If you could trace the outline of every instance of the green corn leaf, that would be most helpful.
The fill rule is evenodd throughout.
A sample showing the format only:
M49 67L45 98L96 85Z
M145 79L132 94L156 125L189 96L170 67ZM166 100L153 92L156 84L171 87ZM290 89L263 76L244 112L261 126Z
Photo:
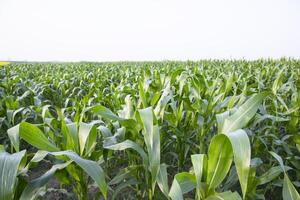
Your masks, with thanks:
M114 114L112 111L105 107L101 105L95 105L97 106L90 107L85 109L85 112L89 111L95 114L97 114L105 118L112 120L124 120L124 119Z
M158 118L163 118L165 108L168 102L172 99L173 95L172 90L170 88L170 83L171 82L167 81L167 85L166 88L163 89L163 92L154 110L155 116Z
M224 125L225 119L227 119L230 115L230 110L228 110L222 113L217 114L216 117L217 124L219 133L221 133L221 131Z
M284 68L282 69L278 72L277 77L273 83L272 87L272 91L274 95L275 94L276 96L277 91L282 83L284 77L283 74L284 76L283 71L286 69Z
M112 150L124 150L129 148L134 150L137 151L142 158L145 164L148 163L148 159L147 155L144 151L142 147L141 147L137 144L134 142L130 140L126 140L120 143L114 144L115 145L104 146L104 148Z
M286 173L284 176L283 187L283 193L282 191L283 200L299 200L300 198L300 196L296 189L288 177Z
M172 200L183 200L183 196L184 194L189 192L196 188L196 178L195 176L191 174L186 172L182 172L175 175L172 185L170 189L169 196L170 196Z
M96 129L99 129L101 132L103 137L105 138L113 136L111 132L107 127L103 126L100 126Z
M107 185L105 179L105 174L103 170L100 165L96 162L91 160L84 159L74 152L70 151L49 152L45 151L38 151L32 159L31 162L38 162L40 161L48 155L46 154L50 154L54 156L66 156L72 161L73 161L83 169L96 183L104 197L106 198L107 194ZM35 182L34 181L32 186L29 185L28 191L33 192L35 192L35 185L45 183L45 181L49 178L51 178L52 174L57 170L63 169L63 168L67 166L61 165L55 165L57 166L53 166L53 169L47 172L49 173L44 176L40 177L42 179L37 179L35 184ZM65 165L71 164L70 163L70 162L65 163ZM24 193L24 194L26 198L26 194Z
M49 152L41 150L40 150L36 152L30 162L37 162L35 163L39 162L45 158Z
M26 151L24 150L17 153L11 154L4 152L0 152L0 199L3 200L10 200L14 199L15 189L17 178L18 169L22 159L25 155Z
M52 152L51 154L55 156L59 156L63 155L66 156L73 161L83 169L97 184L101 192L105 198L106 200L107 192L107 185L105 179L105 174L103 170L98 163L94 161L81 158L81 157L74 152L70 151L62 151L58 152Z
M88 112L88 111L94 114L102 116L102 117L110 120L114 120L119 121L122 125L130 128L134 128L136 124L136 121L132 119L127 119L120 117L115 114L109 109L101 105L97 105L95 106L94 106L86 108L84 112Z
M204 169L207 162L206 157L206 155L202 154L195 154L191 156L191 160L193 165L194 172L196 177L197 185L197 196L202 199L200 191L202 175L204 173Z
M144 131L142 132L144 137L145 143L147 147L148 152L150 152L152 148L153 140L153 120L152 107L150 107L143 109L139 110L139 114L142 121L144 127Z
M91 151L92 148L95 143L96 137L97 136L96 127L93 125L88 124L81 122L79 124L78 136L80 149L80 155L83 155L83 153L86 147L86 151L87 153Z
M71 123L69 124L65 124L61 125L66 127L66 131L67 139L67 148L70 149L68 148L72 149L77 152L80 153L80 149L79 140L78 127L77 123ZM63 133L63 130L62 131Z
M12 145L17 152L19 152L19 142L20 144L19 133L20 125L15 125L17 126L12 127L9 129L7 131L10 141Z
M285 169L283 161L281 157L277 154L275 152L269 151L270 154L278 161L283 172L285 173Z
M262 93L260 94L255 94L242 105L237 109L238 110L225 119L221 129L219 132L222 133L226 134L230 132L232 132L245 127L249 121L250 121L257 111L262 101L265 97L267 93Z
M239 179L241 187L243 193L243 197L244 199L247 191L247 186L249 174L251 157L251 148L249 139L247 133L243 130L241 129L236 131L228 133L227 136L229 138L232 148L234 156L234 161Z
M29 169L29 168L32 164L33 163L37 163L41 161L47 156L49 152L47 151L40 150L36 152L28 164L23 168L21 172L26 173Z
M147 107L147 104L146 91L144 91L143 85L142 81L139 81L139 94L141 102L142 103L144 108Z
M21 195L20 200L35 200L41 190L48 182L54 175L57 170L61 170L68 166L71 162L65 162L67 163L57 164L51 167L52 168L38 178L30 182L29 183L25 188Z
M54 144L50 142L39 128L34 125L31 124L26 122L21 122L20 124L13 127L8 130L8 134L11 141L16 151L19 151L19 137L26 141L28 143L37 148L41 150L52 151L59 151L59 147L58 149Z
M216 194L212 196L207 197L205 200L240 200L242 199L238 193L236 192L227 191L225 192Z
M150 154L148 155L149 159L150 168L152 180L152 191L154 192L156 182L159 171L160 165L160 138L159 129L157 125L153 127L153 138L152 142L153 142Z
M221 134L214 136L210 143L208 151L207 180L206 182L208 183L209 189L213 189L217 187L223 180L227 174L230 168L232 162L233 156L231 145L229 140L225 135Z
M153 114L152 107L150 107L143 109L139 110L140 117L143 124L144 128L143 134L145 143L147 147L147 149L149 160L150 169L152 181L152 191L154 192L156 181L160 166L160 139L159 128L156 124L154 127L153 122L154 118Z
M122 128L118 128L116 133L112 136L105 137L103 143L104 146L110 146L118 143L119 142L124 140L126 128L124 127L120 127Z
M270 168L268 171L261 175L258 179L258 185L262 185L267 183L275 179L276 178L283 172L281 166L277 166ZM285 166L285 171L287 171L292 168Z
M166 164L161 164L160 167L157 179L157 182L160 189L167 198L169 198L168 194L169 194L168 177L167 168Z
M284 173L283 190L282 192L283 200L296 200L300 199L300 196L296 189L290 180L287 174L286 173L286 169L283 163L283 161L281 157L277 154L274 152L270 151L269 153L279 162L281 168Z
M230 73L229 78L228 77L226 82L224 94L225 96L232 88L232 87L234 80L234 73Z

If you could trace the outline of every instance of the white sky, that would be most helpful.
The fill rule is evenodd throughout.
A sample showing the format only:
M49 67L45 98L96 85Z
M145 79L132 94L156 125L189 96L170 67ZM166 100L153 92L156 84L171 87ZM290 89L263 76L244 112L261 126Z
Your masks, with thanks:
M78 61L83 60L92 61L131 60L162 60L166 59L179 60L213 58L241 58L252 59L264 57L278 58L284 56L300 58L300 0L294 0L189 0L56 0L0 0L0 60L55 61Z

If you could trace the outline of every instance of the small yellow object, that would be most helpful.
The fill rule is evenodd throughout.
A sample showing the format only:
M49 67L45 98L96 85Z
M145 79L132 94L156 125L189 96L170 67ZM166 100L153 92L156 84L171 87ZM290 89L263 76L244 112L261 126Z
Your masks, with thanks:
M0 67L3 66L10 64L10 62L2 61L0 61Z

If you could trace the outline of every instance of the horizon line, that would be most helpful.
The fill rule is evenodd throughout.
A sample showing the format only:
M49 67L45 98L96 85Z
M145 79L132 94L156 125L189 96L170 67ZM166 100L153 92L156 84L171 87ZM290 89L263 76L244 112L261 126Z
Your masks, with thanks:
M83 62L90 63L103 63L124 62L189 62L212 61L250 61L269 60L278 61L283 59L286 60L300 60L300 56L299 58L283 56L284 57L274 58L270 57L250 58L213 58L193 59L164 59L150 60L152 59L146 60L125 60L127 59L121 60L73 60L75 61L69 60L8 60L0 60L1 61L9 62L14 63L85 63Z

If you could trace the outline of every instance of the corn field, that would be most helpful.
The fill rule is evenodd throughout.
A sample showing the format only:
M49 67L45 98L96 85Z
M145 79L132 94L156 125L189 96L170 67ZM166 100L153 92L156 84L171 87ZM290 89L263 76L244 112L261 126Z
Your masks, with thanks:
M195 62L125 62L103 63L0 63L0 124L0 200L29 199L118 199L181 200L185 199L208 200L258 200L271 199L300 200L300 61L291 59L253 61L237 60L206 60Z

